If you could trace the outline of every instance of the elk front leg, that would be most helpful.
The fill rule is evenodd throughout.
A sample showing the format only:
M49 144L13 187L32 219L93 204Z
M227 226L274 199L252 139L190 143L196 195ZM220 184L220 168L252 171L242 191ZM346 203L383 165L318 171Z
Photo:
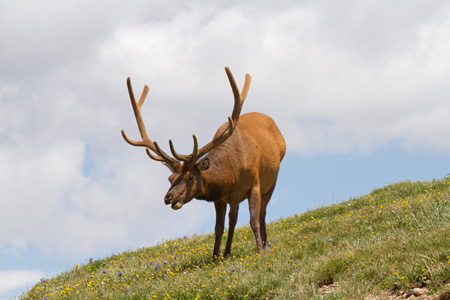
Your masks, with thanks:
M219 257L220 253L220 245L224 230L224 226L226 211L226 203L220 200L214 201L214 203L216 212L216 216L215 235L215 243L213 253L213 259Z
M251 194L249 198L250 222L250 225L254 233L256 241L257 247L258 252L261 252L263 248L260 226L260 222L261 200L261 196L260 189L259 185L253 188Z
M224 256L229 256L231 252L232 241L237 220L238 214L239 204L230 204L229 219L229 225L228 234L225 252L224 251Z

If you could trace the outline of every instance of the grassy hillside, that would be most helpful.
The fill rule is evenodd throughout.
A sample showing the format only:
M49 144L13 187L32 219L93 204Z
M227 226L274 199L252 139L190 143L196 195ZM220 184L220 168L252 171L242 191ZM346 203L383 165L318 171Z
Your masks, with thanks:
M270 249L261 255L255 252L255 241L250 227L240 227L235 234L231 258L212 260L213 234L194 236L168 241L157 246L126 252L101 260L88 262L54 278L43 279L20 299L265 299L363 299L377 296L382 299L386 292L404 290L414 285L427 287L431 293L448 288L444 285L450 281L450 178L425 182L401 182L377 189L365 196L272 222L268 226Z

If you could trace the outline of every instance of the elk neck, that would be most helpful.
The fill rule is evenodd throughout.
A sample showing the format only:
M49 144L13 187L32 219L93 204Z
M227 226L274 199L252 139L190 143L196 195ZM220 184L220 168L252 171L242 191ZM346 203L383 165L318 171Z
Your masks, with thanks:
M230 159L230 155L225 155L228 149L222 148L215 149L207 155L211 164L208 170L203 171L201 175L201 191L196 198L201 200L214 201L220 199L224 195L228 194L235 184L237 180L237 170L235 170L233 162Z

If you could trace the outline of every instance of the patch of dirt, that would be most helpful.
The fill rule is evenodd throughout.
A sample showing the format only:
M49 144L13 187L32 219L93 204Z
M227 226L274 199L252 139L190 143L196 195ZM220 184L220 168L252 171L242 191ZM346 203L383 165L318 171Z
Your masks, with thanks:
M441 291L432 295L425 294L421 295L417 295L417 296L410 291L412 290L407 290L409 291L401 291L400 293L396 294L392 294L392 292L383 292L379 294L381 295L369 295L363 299L366 300L398 300L402 299L417 300L423 300L421 299L428 300L450 300L450 291Z
M318 289L318 293L321 295L327 295L331 293L340 286L339 283L331 283L333 284L325 285L322 286Z
M439 292L432 295L428 295L429 291L423 285L418 283L411 286L411 288L407 290L400 290L396 292L383 291L376 295L367 295L363 300L398 300L402 299L415 300L450 300L450 285L447 285L445 289ZM318 289L318 293L323 296L330 294L339 288L340 284L337 282L331 284L322 286Z

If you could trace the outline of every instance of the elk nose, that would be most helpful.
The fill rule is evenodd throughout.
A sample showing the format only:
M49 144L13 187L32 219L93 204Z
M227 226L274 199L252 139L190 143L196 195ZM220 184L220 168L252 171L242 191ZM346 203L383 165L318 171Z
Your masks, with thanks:
M168 194L167 193L164 199L164 201L166 205L171 204L171 203L173 199L172 195Z

